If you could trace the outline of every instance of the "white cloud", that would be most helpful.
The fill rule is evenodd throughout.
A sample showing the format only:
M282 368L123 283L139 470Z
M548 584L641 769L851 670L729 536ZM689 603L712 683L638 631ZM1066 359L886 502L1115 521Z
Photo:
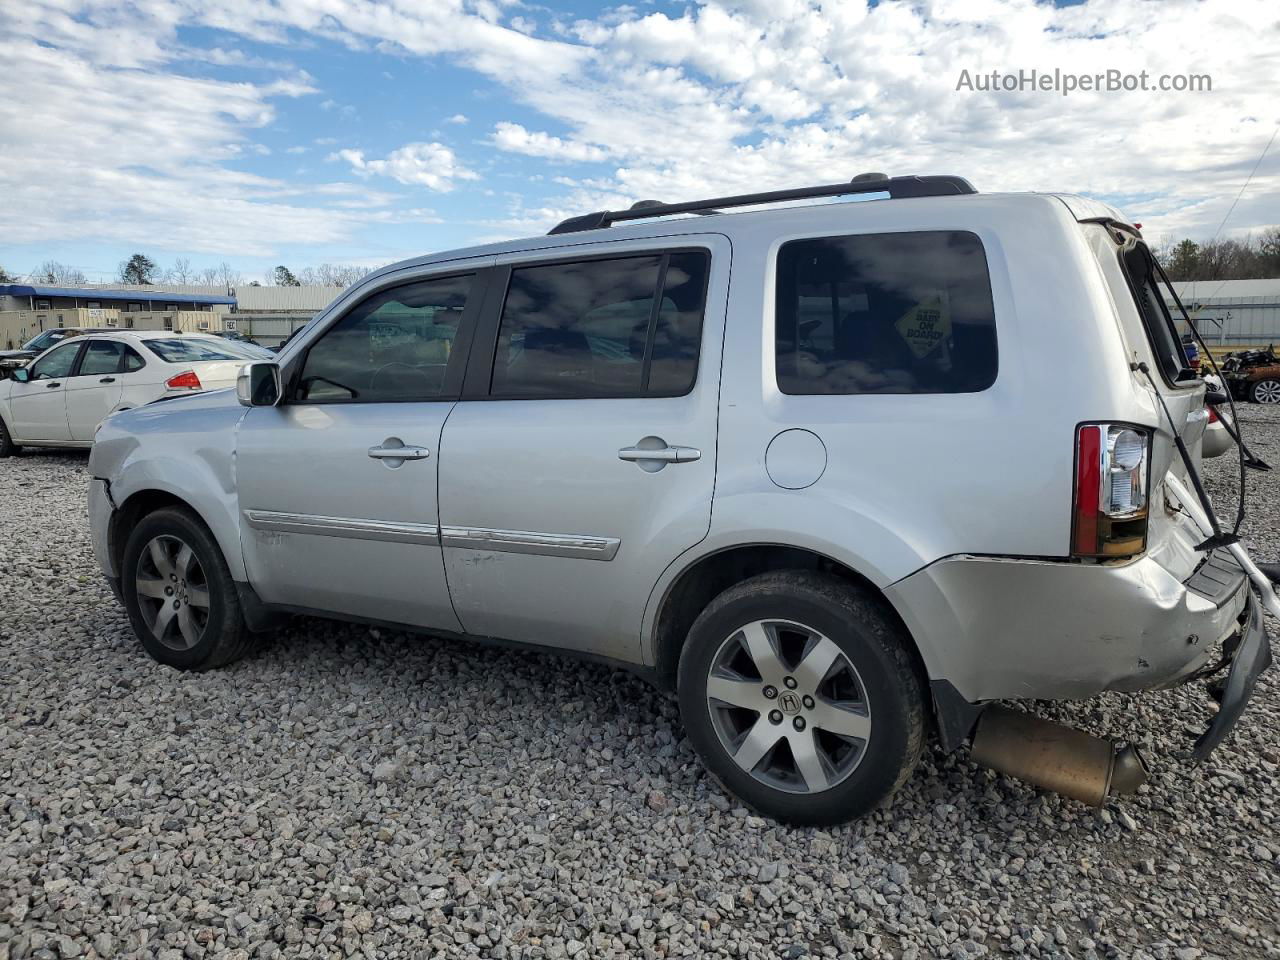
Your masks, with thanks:
M279 98L310 95L317 82L288 64L244 56L235 49L236 36L282 47L323 39L412 60L445 60L506 91L514 107L487 142L453 150L437 142L414 142L372 160L357 148L341 151L353 173L445 190L475 179L474 169L511 170L521 156L598 165L589 177L545 187L512 213L512 231L568 213L650 197L672 199L843 179L862 171L966 174L982 189L1060 189L1117 197L1150 234L1211 235L1280 118L1273 93L1280 70L1276 7L1270 0L1166 0L1157 16L1128 0L1094 0L1068 7L1017 0L931 0L873 5L857 0L693 0L676 15L627 4L578 22L510 17L517 4L488 1L382 5L356 0L281 0L265 5L239 0L150 0L146 5L52 0L0 5L9 66L0 76L0 184L12 228L27 237L123 236L164 225L212 243L271 244L285 237L346 237L356 221L304 206L277 183L236 172L229 163L276 114ZM972 93L955 90L960 71L1032 68L1092 73L1114 68L1162 73L1211 72L1212 94ZM177 27L210 26L229 35L205 61L271 75L233 83L188 76ZM1280 223L1280 152L1263 162L1227 230ZM112 150L66 150L69 135ZM425 124L405 137L432 140Z
M599 162L605 160L609 154L603 148L590 144L558 138L544 132L528 131L521 125L509 122L500 122L495 127L491 142L501 150L535 157L574 162Z
M446 119L447 123L458 125L463 125L469 123L469 118L465 115L461 113L457 113Z
M355 172L363 176L375 175L388 176L403 184L424 186L439 192L447 192L453 189L455 180L476 180L478 175L461 164L450 148L437 142L407 144L393 151L385 159L366 159L362 151L354 149L339 150L332 156L347 162Z

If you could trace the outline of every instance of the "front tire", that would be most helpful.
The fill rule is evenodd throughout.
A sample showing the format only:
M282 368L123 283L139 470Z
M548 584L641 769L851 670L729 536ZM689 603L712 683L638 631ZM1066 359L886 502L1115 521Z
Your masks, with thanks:
M678 677L679 704L689 738L706 767L728 790L762 814L797 825L833 825L862 816L882 803L908 779L919 759L925 736L924 689L904 631L880 598L835 576L805 571L783 571L758 575L718 595L695 621L681 654Z
M1250 398L1256 403L1272 405L1280 403L1280 380L1269 378L1255 382L1250 389Z
M218 545L204 524L189 510L169 506L147 515L129 533L121 563L121 590L132 627L147 653L158 662L184 670L205 670L223 666L245 655L255 639L245 623L235 585Z
M14 455L19 452L19 448L13 443L12 438L3 419L4 418L0 418L0 459L6 458Z

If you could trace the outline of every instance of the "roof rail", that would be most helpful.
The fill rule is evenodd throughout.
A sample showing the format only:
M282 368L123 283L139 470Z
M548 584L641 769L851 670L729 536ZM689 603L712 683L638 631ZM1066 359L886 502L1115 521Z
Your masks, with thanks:
M705 214L718 212L718 208L754 205L795 200L866 193L888 193L891 199L973 194L978 192L965 178L949 175L889 177L883 174L862 174L848 182L668 204L650 200L638 202L628 210L600 211L564 220L551 230L548 236L604 228L620 221L647 219L685 213Z

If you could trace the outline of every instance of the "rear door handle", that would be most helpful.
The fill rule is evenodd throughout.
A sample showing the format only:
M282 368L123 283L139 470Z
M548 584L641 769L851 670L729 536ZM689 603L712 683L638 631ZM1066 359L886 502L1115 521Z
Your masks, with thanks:
M397 441L394 445L387 441L382 444L368 448L368 457L385 460L420 460L428 458L430 453L429 449L421 446L405 445Z
M669 445L661 448L648 448L637 446L626 447L618 450L618 458L625 461L636 462L685 463L699 460L701 456L700 449L684 446L673 446Z
M115 382L116 377L104 377L99 380L99 383L111 383Z

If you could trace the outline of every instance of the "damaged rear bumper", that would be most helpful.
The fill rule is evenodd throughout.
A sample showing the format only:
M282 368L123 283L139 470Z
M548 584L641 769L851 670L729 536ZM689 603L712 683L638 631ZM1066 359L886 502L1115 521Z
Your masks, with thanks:
M1223 740L1239 720L1254 691L1258 677L1272 664L1272 653L1260 603L1250 592L1241 631L1227 643L1234 641L1234 649L1228 651L1230 664L1222 691L1219 711L1204 733L1198 738L1191 752L1192 759L1204 760Z

